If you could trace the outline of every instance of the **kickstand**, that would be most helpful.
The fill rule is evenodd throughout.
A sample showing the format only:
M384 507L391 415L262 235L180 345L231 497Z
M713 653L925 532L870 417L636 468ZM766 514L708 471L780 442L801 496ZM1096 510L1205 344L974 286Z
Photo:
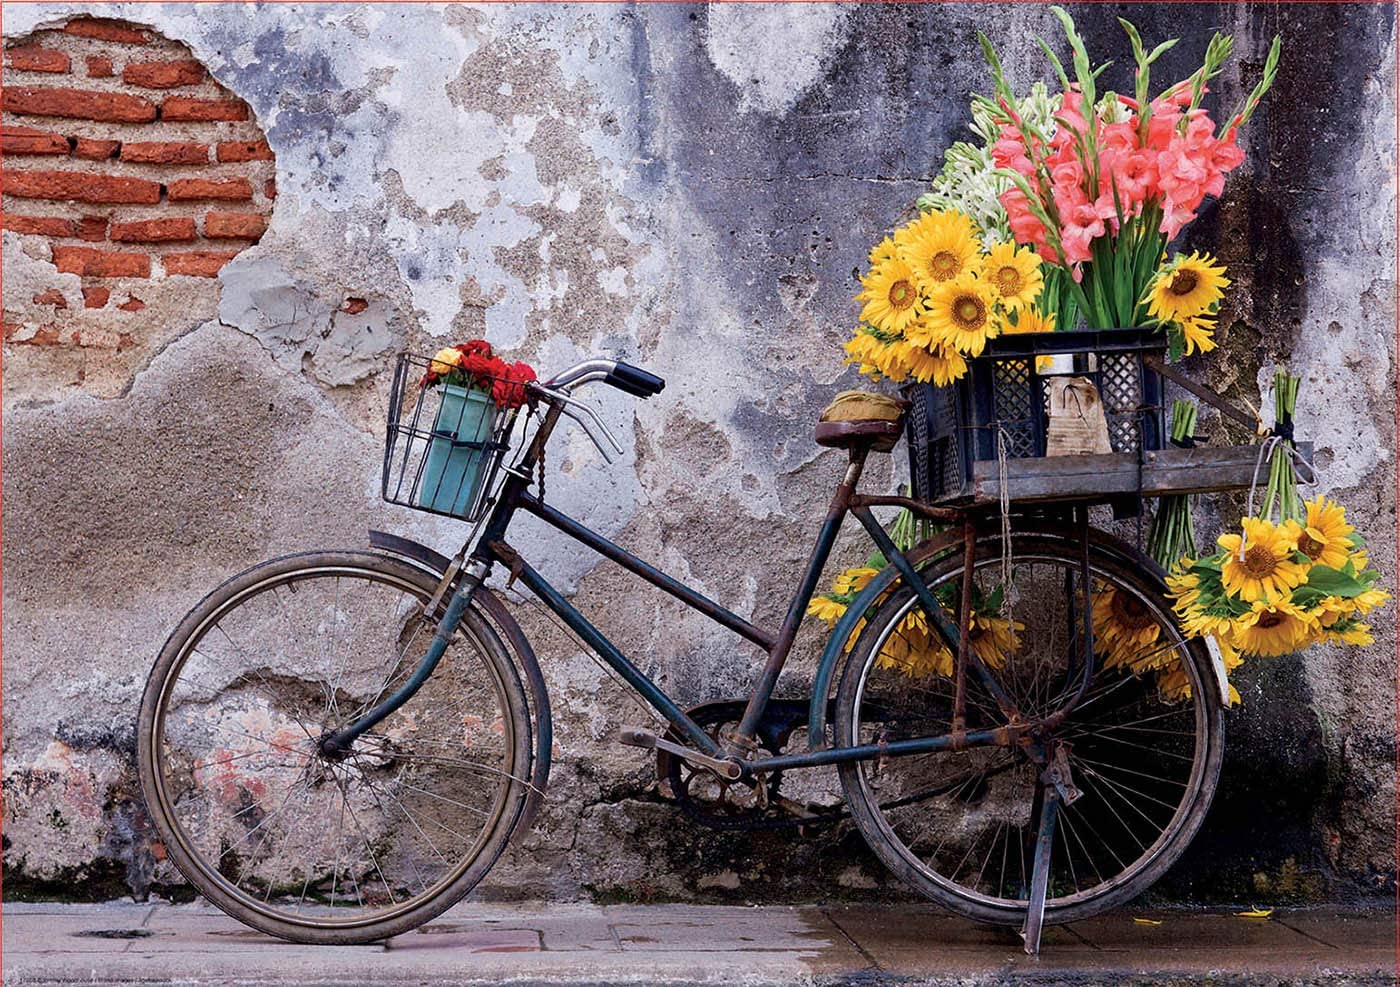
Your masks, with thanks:
M1049 883L1053 842L1060 795L1056 786L1042 781L1041 804L1033 862L1030 893L1025 924L1021 933L1026 954L1035 957L1039 956L1045 906Z

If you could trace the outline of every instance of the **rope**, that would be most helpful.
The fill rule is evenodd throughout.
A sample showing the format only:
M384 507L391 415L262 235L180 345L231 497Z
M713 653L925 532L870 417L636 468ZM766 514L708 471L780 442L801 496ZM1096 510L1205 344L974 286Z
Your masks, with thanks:
M1002 593L1000 613L1004 619L1010 619L1011 571L1011 538L1008 466L1008 448L1006 434L999 422L995 422L997 446L1001 540L1001 558L1000 562Z
M1298 452L1290 437L1282 434L1272 433L1260 444L1247 500L1247 517L1254 517L1254 507L1260 471L1265 460L1271 457L1275 450L1282 447L1289 461L1289 467L1292 472L1296 483L1305 487L1315 486L1319 479L1313 466ZM1247 538L1242 536L1239 551L1239 560L1244 561ZM1305 468L1309 478L1305 480L1300 476L1299 465Z

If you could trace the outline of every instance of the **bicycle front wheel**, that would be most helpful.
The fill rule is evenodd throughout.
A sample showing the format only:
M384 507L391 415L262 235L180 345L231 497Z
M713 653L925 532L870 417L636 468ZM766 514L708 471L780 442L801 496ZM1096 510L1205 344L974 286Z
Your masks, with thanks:
M1045 922L1081 919L1139 895L1177 859L1199 827L1216 786L1223 748L1222 712L1207 653L1199 641L1185 640L1154 577L1098 549L1090 557L1095 655L1091 688L1045 740L1064 749L1079 800L1061 806L1053 843ZM855 821L877 856L911 887L971 919L1016 925L1025 918L1041 797L1041 770L1020 747L984 747L842 764L840 776ZM999 538L979 543L974 565L973 649L1028 723L1068 707L1083 673L1083 587L1076 547L1056 538L1014 537L1006 586ZM878 605L852 651L838 687L834 725L839 746L945 735L952 729L954 646L925 624L912 589L902 588ZM995 699L969 667L965 724L970 732L1006 723ZM921 573L951 614L956 610L964 565L960 552L935 562Z
M317 739L371 707L408 678L433 638L437 620L423 614L436 586L432 577L393 559L367 553L335 552L290 556L261 564L227 581L196 606L167 641L148 680L141 708L138 752L143 791L155 827L178 869L214 904L250 926L289 940L338 944L378 941L411 929L450 907L473 887L499 857L519 816L529 786L530 728L526 699L507 651L491 626L469 608L435 672L408 703L356 741L344 757L322 756Z

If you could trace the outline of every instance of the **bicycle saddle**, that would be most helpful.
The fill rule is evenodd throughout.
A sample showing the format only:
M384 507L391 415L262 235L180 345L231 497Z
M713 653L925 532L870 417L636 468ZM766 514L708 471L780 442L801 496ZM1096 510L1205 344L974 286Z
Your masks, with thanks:
M909 403L878 393L851 390L842 392L824 409L815 430L815 441L822 446L848 449L864 445L875 451L886 452L892 450L902 432L903 415Z

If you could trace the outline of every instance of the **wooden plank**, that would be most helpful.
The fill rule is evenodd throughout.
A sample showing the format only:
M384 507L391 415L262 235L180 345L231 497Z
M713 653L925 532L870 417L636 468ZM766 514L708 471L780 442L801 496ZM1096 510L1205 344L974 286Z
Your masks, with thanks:
M1095 499L1137 493L1140 469L1135 454L1114 454L1014 459L1007 460L1006 469L1010 500L1018 502ZM1151 498L1169 494L1202 493L1248 488L1254 476L1260 445L1188 448L1173 448L1147 453L1140 472L1143 494ZM977 461L969 493L974 503L995 503L1001 498L997 461ZM1314 446L1309 442L1299 442L1298 451L1311 462ZM1259 466L1259 484L1267 483L1268 463Z

